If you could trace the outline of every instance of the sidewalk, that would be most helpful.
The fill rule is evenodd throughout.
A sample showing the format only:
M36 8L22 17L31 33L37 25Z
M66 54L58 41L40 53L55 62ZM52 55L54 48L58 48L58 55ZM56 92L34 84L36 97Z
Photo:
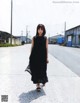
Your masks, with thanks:
M0 60L0 66L1 64L0 70L0 95L8 95L8 99L9 98L7 103L80 103L80 77L79 77L69 69L63 64L55 58L50 54L48 55L49 59L49 64L47 66L47 70L49 82L46 85L41 91L40 93L36 92L35 88L36 88L35 84L32 83L30 74L28 72L24 72L25 69L28 64L28 59L30 51L30 45L23 45L25 46L14 48L15 47L11 48L13 49L9 48L10 50L7 49L7 55ZM7 59L8 57L8 61L5 61L3 67L3 61ZM1 68L4 67L3 70ZM5 66L6 64L6 68ZM1 96L0 98L1 100Z

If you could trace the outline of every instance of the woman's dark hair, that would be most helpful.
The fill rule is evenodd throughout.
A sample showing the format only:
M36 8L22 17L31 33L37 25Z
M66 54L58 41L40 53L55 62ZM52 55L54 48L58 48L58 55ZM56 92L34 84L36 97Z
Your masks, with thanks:
M38 24L36 32L36 36L38 36L38 29L40 29L40 27L43 31L43 37L46 33L46 30L44 25L42 24Z

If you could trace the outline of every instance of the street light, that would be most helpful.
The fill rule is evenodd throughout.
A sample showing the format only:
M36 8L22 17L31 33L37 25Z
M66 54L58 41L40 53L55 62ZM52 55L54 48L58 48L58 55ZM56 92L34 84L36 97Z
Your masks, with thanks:
M11 36L10 44L12 44L12 21L13 17L12 19L13 13L13 0L11 0L11 26L10 30Z

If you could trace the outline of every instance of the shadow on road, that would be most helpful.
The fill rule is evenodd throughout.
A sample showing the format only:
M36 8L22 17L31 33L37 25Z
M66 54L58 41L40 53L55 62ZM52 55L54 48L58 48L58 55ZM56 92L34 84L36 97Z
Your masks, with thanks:
M37 92L36 90L32 90L26 93L21 93L23 94L19 95L19 99L20 103L29 103L34 100L42 96L46 95L43 89L41 89L41 92Z

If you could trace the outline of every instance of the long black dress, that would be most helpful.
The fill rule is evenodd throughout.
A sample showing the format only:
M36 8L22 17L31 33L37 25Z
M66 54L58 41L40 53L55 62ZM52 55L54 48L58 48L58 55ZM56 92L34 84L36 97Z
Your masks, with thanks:
M32 74L31 81L32 79L33 83L36 83L34 84L39 83L43 83L43 84L47 82L48 82L47 71L47 61L46 63L47 58L47 54L46 43L46 38L48 37L44 36L39 36L37 35L33 37L34 41L34 45L32 49L32 51L30 57L30 67Z

